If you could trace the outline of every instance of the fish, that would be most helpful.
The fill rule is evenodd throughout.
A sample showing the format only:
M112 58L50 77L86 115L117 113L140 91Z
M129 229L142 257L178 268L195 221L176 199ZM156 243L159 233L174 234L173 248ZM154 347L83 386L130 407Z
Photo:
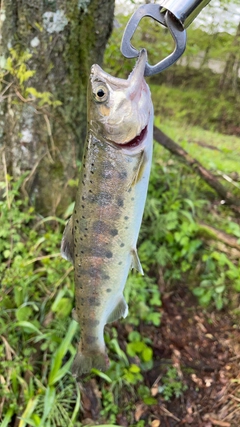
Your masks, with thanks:
M72 375L78 378L95 368L102 371L107 370L109 363L104 338L104 326L128 315L128 307L123 294L129 272L133 267L142 275L143 271L138 255L136 247L146 199L151 166L153 143L153 107L150 90L144 78L144 71L147 59L146 50L142 49L134 68L126 80L114 77L107 73L97 64L92 65L89 78L87 102L88 106L88 126L82 161L82 165L73 213L64 230L61 246L61 253L64 258L72 262L74 266L75 296L75 307L72 317L80 323L80 340L75 358L72 365Z

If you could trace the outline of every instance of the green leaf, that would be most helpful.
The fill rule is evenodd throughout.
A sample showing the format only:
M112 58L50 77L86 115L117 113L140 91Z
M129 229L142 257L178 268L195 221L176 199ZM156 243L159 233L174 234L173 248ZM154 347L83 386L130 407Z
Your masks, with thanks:
M11 424L8 423L10 422L12 417L14 414L14 410L11 408L10 407L7 411L7 412L4 417L4 418L1 422L1 427L7 427Z
M16 311L16 317L19 322L22 321L29 319L32 313L32 311L31 307L27 306L20 306Z
M152 348L148 347L146 347L143 351L141 357L142 355L142 358L144 362L148 362L152 360L153 355L153 351Z
M102 372L95 368L92 368L91 371L92 373L105 380L106 382L111 383L112 383L112 379L106 374Z
M59 378L59 372L62 362L62 360L68 350L73 337L76 332L78 325L73 319L70 324L67 332L65 337L62 341L60 346L52 358L51 365L51 367L48 381L48 385L50 386L54 384Z
M19 424L19 427L25 427L28 423L29 425L29 419L34 411L37 405L39 398L39 396L38 396L34 398L31 398L28 402L27 406L22 415L20 418L21 420ZM35 427L35 424L31 424L34 425Z
M140 371L140 367L135 364L131 364L129 368L129 371L133 373L139 373Z
M202 287L198 287L194 288L192 292L193 292L194 295L198 297L202 296L205 292L205 289Z
M23 328L26 328L26 332L35 332L39 335L43 335L41 331L32 323L28 321L21 321L16 323L16 326L19 326Z

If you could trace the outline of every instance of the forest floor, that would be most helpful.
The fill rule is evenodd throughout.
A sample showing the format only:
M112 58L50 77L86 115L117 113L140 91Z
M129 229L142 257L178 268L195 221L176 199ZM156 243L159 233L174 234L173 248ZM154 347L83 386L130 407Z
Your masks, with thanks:
M143 420L145 426L160 427L176 427L180 426L191 427L210 427L214 426L227 427L240 427L240 372L239 368L240 356L240 340L239 329L232 318L226 313L209 313L198 307L196 299L184 285L163 296L162 315L161 325L158 327L142 325L140 329L142 334L150 337L152 341L154 367L144 376L144 384L150 389L153 396L157 398L157 405L146 405L140 401L136 402L135 411L135 422ZM175 366L185 390L179 398L175 398L168 401L164 400L159 392L159 385L164 374L169 366ZM96 404L99 399L98 386L94 380L88 384L86 391L82 390L83 402L83 421L100 420L100 405ZM129 426L124 408L118 416L117 421L121 426ZM119 336L123 337L126 333L124 324L118 324Z

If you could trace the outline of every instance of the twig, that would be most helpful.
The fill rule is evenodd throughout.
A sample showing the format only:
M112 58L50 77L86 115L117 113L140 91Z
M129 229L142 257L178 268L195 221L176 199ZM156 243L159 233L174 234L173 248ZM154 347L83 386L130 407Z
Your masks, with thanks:
M12 86L13 82L10 82L5 88L2 92L0 96L1 96L2 100L3 98L3 96L6 91Z
M229 182L236 187L240 189L240 185L233 180L232 178L225 174L220 171L217 171L218 175L219 175L227 181Z
M44 118L46 122L48 134L51 142L51 146L53 154L55 153L55 145L52 134L51 129L51 127L47 114L43 114Z
M60 253L55 253L53 254L42 256L37 257L25 263L24 266L30 265L31 264L37 261L50 258L60 257Z
M55 288L59 288L58 287L64 280L69 274L72 270L73 272L74 267L72 266L68 268L68 269L64 274L58 281L55 285Z
M11 207L11 205L9 197L9 191L7 175L7 167L6 162L5 151L3 151L2 156L2 160L4 169L4 173L6 186L6 196L8 208L9 210Z
M163 406L160 406L160 410L162 410L165 414L166 415L174 419L175 421L180 422L181 420L175 416Z
M28 193L25 187L26 187L28 181L31 179L40 163L45 156L48 155L50 156L52 163L53 161L51 157L49 152L47 151L39 158L32 169L30 174L26 177L21 187L22 190L26 197L28 197Z

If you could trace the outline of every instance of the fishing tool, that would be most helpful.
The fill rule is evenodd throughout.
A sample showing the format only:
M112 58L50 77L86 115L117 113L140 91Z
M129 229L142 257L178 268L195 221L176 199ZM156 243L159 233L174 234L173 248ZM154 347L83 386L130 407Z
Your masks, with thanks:
M172 65L181 57L185 50L187 37L186 36L186 29L196 17L204 7L208 4L210 0L162 0L160 5L158 4L146 4L139 7L131 17L125 29L122 40L121 47L122 54L127 58L134 58L139 56L139 51L131 45L131 40L142 18L147 17L151 17L169 30L174 42L174 50L171 54L154 65L150 65L147 61L144 74L146 76L151 76L160 73Z

